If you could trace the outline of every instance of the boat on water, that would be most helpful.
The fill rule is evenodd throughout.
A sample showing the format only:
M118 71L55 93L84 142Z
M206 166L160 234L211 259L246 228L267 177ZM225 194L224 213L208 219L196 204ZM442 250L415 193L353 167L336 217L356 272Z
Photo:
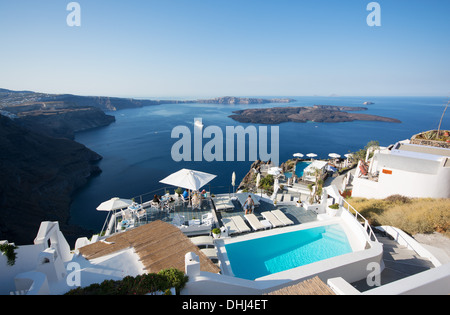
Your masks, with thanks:
M196 127L203 128L204 125L203 124L201 119L198 119L197 121L196 119L194 124Z

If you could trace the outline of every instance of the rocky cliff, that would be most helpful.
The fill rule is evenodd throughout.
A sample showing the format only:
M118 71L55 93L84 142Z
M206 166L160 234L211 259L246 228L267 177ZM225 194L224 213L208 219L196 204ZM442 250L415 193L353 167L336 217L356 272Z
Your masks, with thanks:
M18 122L25 127L35 132L58 138L63 138L74 139L76 132L92 129L92 128L103 127L115 122L115 116L107 115L100 109L95 107L76 107L59 101L57 107L49 107L48 104L35 108L36 104L29 105L28 110L15 111L18 109L12 108L6 108L7 111L16 115Z
M9 118L0 116L0 172L2 176L0 182L0 240L8 240L20 245L32 243L41 222L46 220L59 221L62 229L68 239L72 240L83 232L79 228L67 226L72 193L78 188L85 184L89 177L101 171L95 163L101 159L99 155L80 144L67 139L58 139L46 136L30 131Z

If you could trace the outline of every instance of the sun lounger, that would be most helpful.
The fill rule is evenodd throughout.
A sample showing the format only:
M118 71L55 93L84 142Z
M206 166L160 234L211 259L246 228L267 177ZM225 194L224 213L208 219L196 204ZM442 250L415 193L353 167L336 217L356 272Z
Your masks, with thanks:
M276 200L278 201L276 202L282 202L283 198L283 194L277 194Z
M278 219L272 212L268 211L266 212L262 212L261 215L272 224L273 227L278 227L285 226L285 224Z
M195 244L193 245L195 245L199 247L202 246L209 246L214 247L214 245L213 238L210 236L199 236L197 237L193 237L189 239Z
M208 258L212 259L216 258L215 259L219 258L217 256L217 250L214 248L204 248L206 249L201 249L201 250Z
M235 234L240 233L240 231L237 227L233 220L230 218L223 218L222 221L224 225L227 229L228 233L228 235L232 235Z
M254 214L248 214L244 216L250 225L255 231L262 230L266 229L266 225L265 227Z
M284 197L284 202L290 202L292 199L291 195L289 194L285 194Z
M243 207L249 195L251 195L254 202L254 206L255 208L259 207L260 203L259 201L260 197L256 195L252 194L244 193L237 193L236 196L240 203L242 207Z
M241 216L235 216L231 218L236 225L237 227L240 231L242 233L250 232L251 230L247 225Z
M235 206L234 205L230 198L227 196L222 196L218 197L214 197L213 200L217 211L225 211L234 209Z
M287 217L281 210L273 210L275 211L271 211L280 221L286 225L292 225L295 223Z
M217 252L216 248L206 248L201 250L214 264L220 264L219 261Z

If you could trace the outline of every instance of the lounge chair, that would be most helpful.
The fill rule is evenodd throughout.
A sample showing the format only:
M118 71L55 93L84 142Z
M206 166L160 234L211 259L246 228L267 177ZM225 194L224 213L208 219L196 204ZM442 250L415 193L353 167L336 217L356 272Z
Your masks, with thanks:
M281 227L286 225L278 219L272 212L268 211L264 212L262 212L261 215L272 224L273 227Z
M282 202L283 198L283 194L277 194L276 200L278 201L276 202Z
M295 223L287 217L281 210L274 210L272 211L271 211L280 221L286 225L292 225Z
M254 214L248 214L244 216L250 225L255 231L262 230L266 229L266 225L265 227Z
M236 225L238 229L239 229L241 233L251 232L251 230L245 222L243 218L240 216L235 216L231 218Z
M235 207L233 203L229 197L227 196L221 196L219 197L214 197L213 200L215 207L217 211L224 211L233 210Z
M360 167L359 165L360 172L359 177L364 176L368 176L368 167L365 163L361 162L360 163Z
M292 198L290 194L285 194L284 197L284 202L288 202L292 201Z
M197 237L193 237L189 239L195 244L193 245L195 245L199 247L214 247L214 242L212 237L210 236L199 236Z
M121 213L123 220L127 220L131 221L133 218L131 213L130 210L121 210Z
M202 224L206 224L213 225L214 221L214 220L213 216L211 212L208 213L204 214L203 214L201 218L201 220Z
M204 248L206 249L201 249L201 250L213 263L218 264L219 262L219 261L216 248Z
M243 207L249 195L251 195L252 199L254 202L254 206L255 208L259 207L260 203L259 201L260 197L256 195L252 194L244 193L237 193L236 196L240 203L242 207Z
M227 230L228 235L231 235L240 233L240 231L237 227L233 220L230 218L223 218L222 221L224 225L227 229Z
M209 258L213 258L217 259L217 250L214 248L205 248L200 250Z
M145 209L140 209L142 210L138 210L136 213L136 216L139 220L145 217L146 217L147 213Z
M189 205L189 198L185 199L183 195L180 195L180 199L181 197L183 207L185 207Z

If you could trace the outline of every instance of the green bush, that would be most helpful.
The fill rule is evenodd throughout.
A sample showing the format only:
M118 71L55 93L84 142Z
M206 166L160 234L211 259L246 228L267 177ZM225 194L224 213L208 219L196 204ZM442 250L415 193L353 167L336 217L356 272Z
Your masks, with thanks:
M169 269L165 269L159 272L158 275L159 275L166 278L168 282L168 288L174 287L176 290L177 294L179 294L181 290L185 285L188 281L188 277L184 273L177 269L173 268Z
M274 182L274 178L273 175L267 175L261 179L259 187L268 190L273 189Z
M16 258L17 254L16 255L15 249L17 249L17 247L13 245L9 244L3 244L1 245L0 246L0 251L4 253L7 259L7 263L9 266L13 266L15 263Z
M165 292L166 296L173 286L178 294L188 281L188 277L182 272L174 268L162 270L156 274L155 273L139 275L135 277L128 276L119 281L111 280L106 280L99 284L93 284L87 287L74 289L66 293L65 295L141 295L150 294L159 291Z

